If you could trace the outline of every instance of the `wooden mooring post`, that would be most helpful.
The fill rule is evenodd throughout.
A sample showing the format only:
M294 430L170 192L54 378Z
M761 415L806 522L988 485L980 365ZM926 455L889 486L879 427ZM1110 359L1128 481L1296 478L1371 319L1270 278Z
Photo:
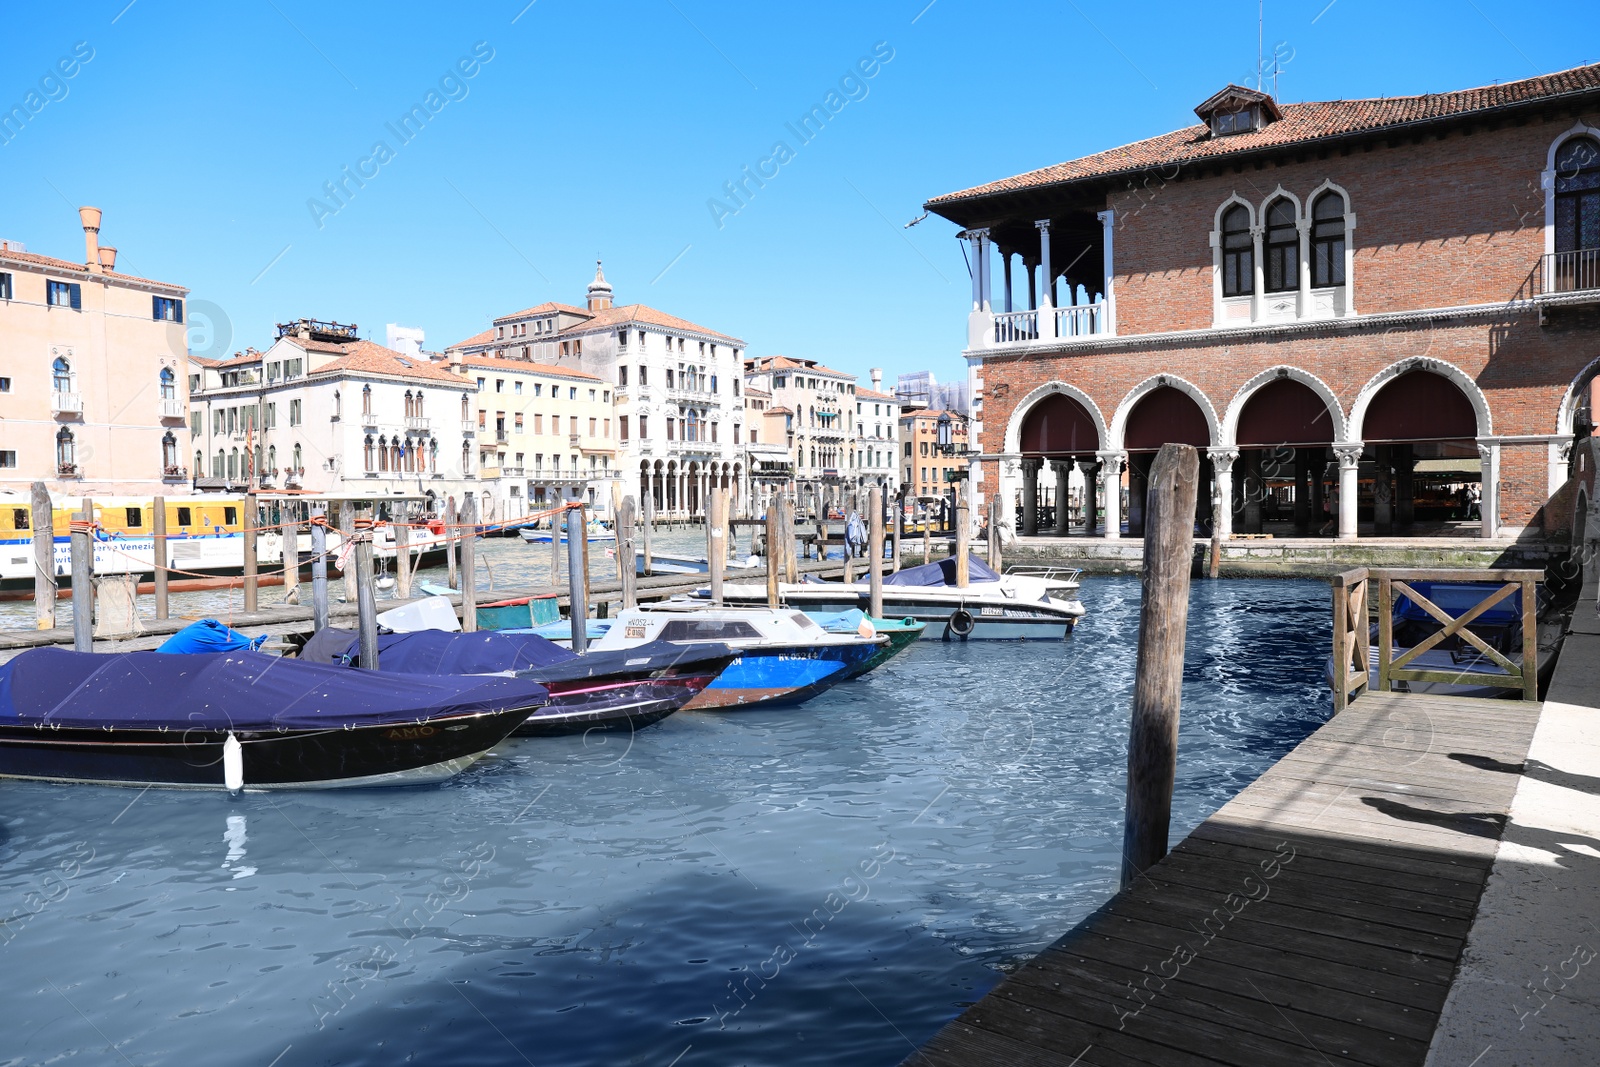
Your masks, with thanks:
M870 517L869 524L868 566L869 584L869 615L877 620L883 618L883 551L884 547L883 492L882 488L871 488L868 493Z
M169 617L168 559L166 502L164 496L157 495L153 499L153 577L156 620L163 620Z
M971 488L970 478L959 483L961 487L957 495L957 504L953 512L955 531L955 551L956 557L955 568L956 586L960 588L968 587L970 578L969 555Z
M391 522L392 538L396 555L396 596L400 599L410 599L412 584L412 568L409 548L410 542L410 528L407 520L402 518Z
M894 503L893 546L893 557L891 573L896 572L901 568L901 558L902 542L904 534L904 503L905 491L903 485L896 495Z
M377 641L376 596L373 557L373 539L375 532L370 511L364 510L353 552L353 567L357 586L358 632L360 664L363 669L377 670L379 666Z
M775 499L769 503L766 513L766 583L768 608L778 608L780 600L779 586L780 578L780 570L783 564L783 529L781 500Z
M356 578L355 569L351 556L343 550L343 546L352 545L355 534L355 504L351 501L339 502L338 523L341 536L341 554L347 562L342 573L344 600L347 603L357 602Z
M447 500L444 514L446 545L447 573L448 586L452 589L459 589L458 562L458 554L459 540L457 528L459 517L456 501L452 497Z
M300 601L299 587L300 579L299 522L295 519L280 526L282 550L284 592L284 604L298 605Z
M81 512L74 515L70 537L74 650L81 652L93 652L93 546L92 525L94 520L92 499L84 497Z
M623 498L617 515L617 550L618 578L621 585L622 607L628 609L637 607L637 575L635 567L635 525L636 507L634 498L629 494Z
M562 526L566 516L565 512L557 511L550 519L551 539L551 586L558 585L560 580L562 548L561 540L562 534Z
M320 631L328 625L329 611L327 572L327 517L325 508L317 507L311 511L311 524L313 620L315 631Z
M475 494L469 493L463 496L460 519L461 531L461 607L463 632L476 632L476 572L475 561L476 517L477 504Z
M987 528L988 532L987 543L988 566L998 573L1003 573L1002 550L999 525L1001 513L1001 502L997 499L991 499L987 506Z
M796 502L793 496L785 496L783 503L782 517L783 521L783 581L787 584L795 584L799 582L797 535Z
M1151 469L1146 517L1140 626L1129 748L1121 883L1124 888L1167 853L1175 772L1199 462L1194 446L1168 443L1162 446Z
M566 512L566 533L568 545L569 613L571 624L571 647L573 652L581 655L587 650L587 593L583 557L586 535L583 506L579 504L568 508Z
M254 493L247 493L244 498L243 513L243 549L244 553L243 572L244 611L247 615L258 611L258 528L257 501Z
M43 630L54 629L56 625L56 604L58 584L56 579L53 505L46 484L42 481L35 481L31 488L32 547L33 551L36 628Z
M647 488L642 497L642 567L643 575L648 577L653 575L653 546L652 539L655 520L655 509L653 497L653 488Z
M727 495L725 489L711 489L708 500L707 529L707 554L710 596L712 603L720 607L723 603L723 585L724 577L727 510Z

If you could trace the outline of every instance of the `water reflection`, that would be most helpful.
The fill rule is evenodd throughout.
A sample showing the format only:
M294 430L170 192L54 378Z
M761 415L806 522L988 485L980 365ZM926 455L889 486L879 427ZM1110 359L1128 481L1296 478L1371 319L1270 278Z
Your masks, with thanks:
M257 873L257 867L244 865L240 862L246 854L247 826L246 817L242 815L231 815L226 818L226 828L223 836L228 848L227 856L222 865L222 869L232 871L233 880L245 878Z

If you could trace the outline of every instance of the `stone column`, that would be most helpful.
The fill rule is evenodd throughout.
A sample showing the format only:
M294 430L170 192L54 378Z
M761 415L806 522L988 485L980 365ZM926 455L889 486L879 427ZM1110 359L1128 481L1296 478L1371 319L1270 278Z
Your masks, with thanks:
M1333 446L1339 463L1339 486L1337 500L1339 511L1338 536L1340 540L1355 540L1358 536L1358 515L1359 467L1364 447L1363 443L1352 442Z
M1115 210L1105 210L1097 213L1097 218L1102 224L1103 256L1103 282L1104 318L1102 329L1104 334L1114 337L1117 333L1116 310L1114 287L1114 271L1113 240L1115 229Z
M1041 271L1039 308L1046 310L1052 309L1054 303L1054 278L1053 274L1050 241L1050 221L1047 219L1035 220L1035 225L1040 234L1040 257Z
M1496 537L1500 522L1499 495L1500 478L1499 471L1501 444L1495 439L1479 439L1477 445L1482 463L1482 497L1480 506L1482 518L1482 538L1489 539Z
M1012 253L1002 250L1003 269L1004 311L1008 313L1014 311L1013 298L1012 275Z
M1057 483L1056 492L1056 535L1064 537L1070 535L1070 520L1069 513L1071 461L1054 462Z
M1232 537L1233 497L1233 465L1239 455L1238 449L1218 448L1207 448L1207 454L1212 463L1214 474L1213 503L1213 535L1225 541Z
M1120 539L1122 520L1121 512L1122 472L1128 454L1123 451L1108 451L1097 453L1101 461L1099 482L1106 512L1105 525L1105 538L1110 539Z
M1038 511L1037 507L1038 497L1038 475L1040 463L1032 459L1023 461L1022 470L1023 487L1022 494L1022 536L1035 536L1038 531Z
M1310 235L1312 224L1309 214L1311 206L1308 202L1305 206L1305 215L1297 223L1299 250L1298 292L1297 297L1297 316L1303 318L1309 316L1312 311L1310 249Z
M1084 479L1083 502L1084 532L1086 536L1092 536L1098 527L1098 481L1097 474L1099 466L1099 460L1088 460L1077 463Z
M1262 261L1263 251L1264 226L1259 221L1250 228L1253 246L1253 287L1251 299L1251 321L1255 322L1261 320L1262 310L1262 300L1264 285L1264 265Z

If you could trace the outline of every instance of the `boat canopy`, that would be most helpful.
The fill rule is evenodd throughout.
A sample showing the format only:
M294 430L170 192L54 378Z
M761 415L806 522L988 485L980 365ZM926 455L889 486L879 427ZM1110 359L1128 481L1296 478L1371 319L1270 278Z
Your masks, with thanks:
M431 630L400 633L378 634L379 670L384 673L435 675L487 674L524 670L556 664L576 657L572 651L534 634L507 635L496 631L461 633ZM300 655L307 662L360 667L359 636L356 630L327 627L313 635Z
M414 724L442 716L494 712L517 706L538 707L548 702L548 691L532 681L502 677L430 678L355 671L245 651L198 655L165 655L154 652L98 654L43 648L28 650L0 667L0 721L74 728L267 731L330 729L388 723Z
M942 560L901 570L883 578L883 585L922 587L956 586L956 562L952 557ZM970 554L968 558L969 582L988 582L999 581L1001 576L985 563Z
M167 639L156 651L171 654L213 653L242 650L256 650L268 639L266 634L254 639L232 629L215 619L202 619L188 625Z

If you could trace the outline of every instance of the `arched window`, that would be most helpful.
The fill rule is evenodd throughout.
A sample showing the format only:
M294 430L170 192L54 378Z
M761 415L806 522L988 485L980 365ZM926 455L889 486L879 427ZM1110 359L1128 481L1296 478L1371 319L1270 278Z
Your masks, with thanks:
M404 413L407 418L412 417L414 413L413 406L413 393L408 389L404 394Z
M469 403L469 399L468 395L464 393L461 397L461 418L464 424L470 420Z
M172 432L168 431L162 438L162 463L164 470L175 470L179 465L177 440Z
M370 385L363 386L362 397L362 415L372 415L372 391Z
M1299 241L1294 203L1285 197L1280 197L1267 208L1264 254L1265 292L1295 291L1299 284Z
M215 478L222 479L226 477L226 456L223 450L220 449L213 459L212 476Z
M414 413L416 417L420 417L425 416L423 402L424 395L422 391L418 390L414 398Z
M402 451L400 443L400 438L396 437L390 441L389 452L390 465L388 469L398 473L401 469Z
M340 392L335 391L333 395L333 418L337 419L341 417L342 409L342 402Z
M203 474L203 454L199 451L195 451L193 460L194 464L194 475L197 479Z
M61 427L56 436L56 457L58 468L61 473L73 473L76 469L75 440L72 431L66 427Z
M1346 204L1343 196L1333 190L1319 196L1312 207L1311 252L1312 287L1322 288L1342 285L1346 282L1345 269L1346 234L1345 225Z
M229 482L233 482L237 480L239 475L239 456L238 449L234 448L230 452L227 459L227 468L226 477Z
M303 470L303 462L302 449L300 443L295 443L292 452L292 469L297 473Z
M436 439L430 439L430 471L437 474L438 468L438 459L439 447Z
M1555 251L1559 253L1600 249L1600 144L1593 137L1573 137L1561 145L1555 156Z
M269 472L275 471L277 468L276 445L268 447L265 465L264 469Z
M470 460L472 445L471 441L464 441L462 446L461 467L461 472L463 476L471 476L471 465Z
M160 398L164 400L176 399L175 376L171 368L163 368L160 373Z
M378 441L378 449L379 471L387 471L389 468L389 459L388 442L386 437L380 437Z
M364 442L364 450L365 470L372 473L375 469L375 454L374 450L375 446L373 436L367 435Z
M1224 214L1222 222L1223 297L1252 295L1254 287L1253 239L1250 230L1249 210L1243 205L1235 205Z
M62 393L71 392L73 380L70 362L63 357L59 357L52 363L52 378L54 391Z

